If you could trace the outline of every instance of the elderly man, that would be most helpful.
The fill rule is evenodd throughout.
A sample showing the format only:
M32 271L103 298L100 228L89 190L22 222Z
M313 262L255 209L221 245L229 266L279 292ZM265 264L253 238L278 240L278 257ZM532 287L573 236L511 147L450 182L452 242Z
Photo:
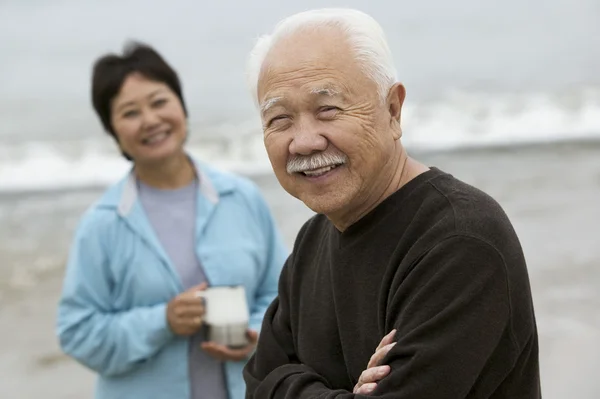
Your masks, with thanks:
M280 278L279 295L265 315L257 350L244 371L248 398L359 398L369 394L379 398L411 399L502 398L519 399L540 398L537 331L526 265L519 241L505 213L491 197L436 168L426 166L408 156L401 142L401 112L406 90L396 79L392 58L382 30L372 18L355 10L326 9L301 13L282 21L271 35L260 38L249 61L249 80L262 117L266 150L281 186L317 213L301 229Z

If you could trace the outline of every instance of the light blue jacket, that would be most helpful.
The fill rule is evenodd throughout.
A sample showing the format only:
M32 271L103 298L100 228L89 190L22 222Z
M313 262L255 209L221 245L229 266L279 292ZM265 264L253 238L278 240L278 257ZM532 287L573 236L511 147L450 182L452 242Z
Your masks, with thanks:
M188 368L188 339L175 336L169 329L166 319L167 302L183 290L179 277L151 227L138 198L134 174L130 174L110 188L84 215L76 231L67 266L63 290L58 309L57 332L62 350L97 373L96 399L188 399L190 395ZM244 284L251 318L249 327L259 332L264 312L276 295L280 271L288 255L271 214L257 187L247 179L221 172L206 165L195 163L201 183L197 206L196 235L196 251L211 286ZM242 373L245 362L226 362L225 369L230 399L241 399L246 395Z

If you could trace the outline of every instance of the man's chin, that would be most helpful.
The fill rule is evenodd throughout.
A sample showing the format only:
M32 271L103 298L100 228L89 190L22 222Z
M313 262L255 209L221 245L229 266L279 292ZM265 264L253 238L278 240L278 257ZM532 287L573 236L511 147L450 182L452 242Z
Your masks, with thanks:
M310 209L316 213L327 215L331 215L339 213L345 207L348 202L349 193L338 185L319 186L307 184L293 184L298 181L293 182L287 179L279 181L282 187L291 195L305 204Z
M344 202L340 200L326 196L317 196L301 195L296 198L301 200L306 206L314 212L320 214L324 214L325 216L332 215L339 213L343 209Z

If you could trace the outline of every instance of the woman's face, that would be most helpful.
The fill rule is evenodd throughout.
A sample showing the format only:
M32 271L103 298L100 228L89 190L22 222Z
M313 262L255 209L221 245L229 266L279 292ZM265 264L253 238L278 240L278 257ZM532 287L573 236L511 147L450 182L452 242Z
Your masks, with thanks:
M136 164L146 164L159 163L171 157L179 155L183 152L183 145L186 139L187 129L186 116L181 102L176 94L164 83L148 79L138 73L132 73L124 81L119 92L111 104L111 122L122 151L131 157Z

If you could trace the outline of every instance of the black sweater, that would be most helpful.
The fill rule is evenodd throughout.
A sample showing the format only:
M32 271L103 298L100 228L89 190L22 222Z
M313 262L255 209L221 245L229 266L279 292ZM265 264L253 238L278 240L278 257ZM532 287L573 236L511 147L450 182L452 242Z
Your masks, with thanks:
M352 390L382 337L396 327L396 343L384 361L393 369L370 397L405 399L507 398L514 399L540 398L537 332L526 265L519 241L506 215L495 201L480 191L434 168L408 183L341 234L323 215L316 215L303 226L281 276L278 296L266 312L257 350L244 370L248 399L360 398L365 396L352 394Z

